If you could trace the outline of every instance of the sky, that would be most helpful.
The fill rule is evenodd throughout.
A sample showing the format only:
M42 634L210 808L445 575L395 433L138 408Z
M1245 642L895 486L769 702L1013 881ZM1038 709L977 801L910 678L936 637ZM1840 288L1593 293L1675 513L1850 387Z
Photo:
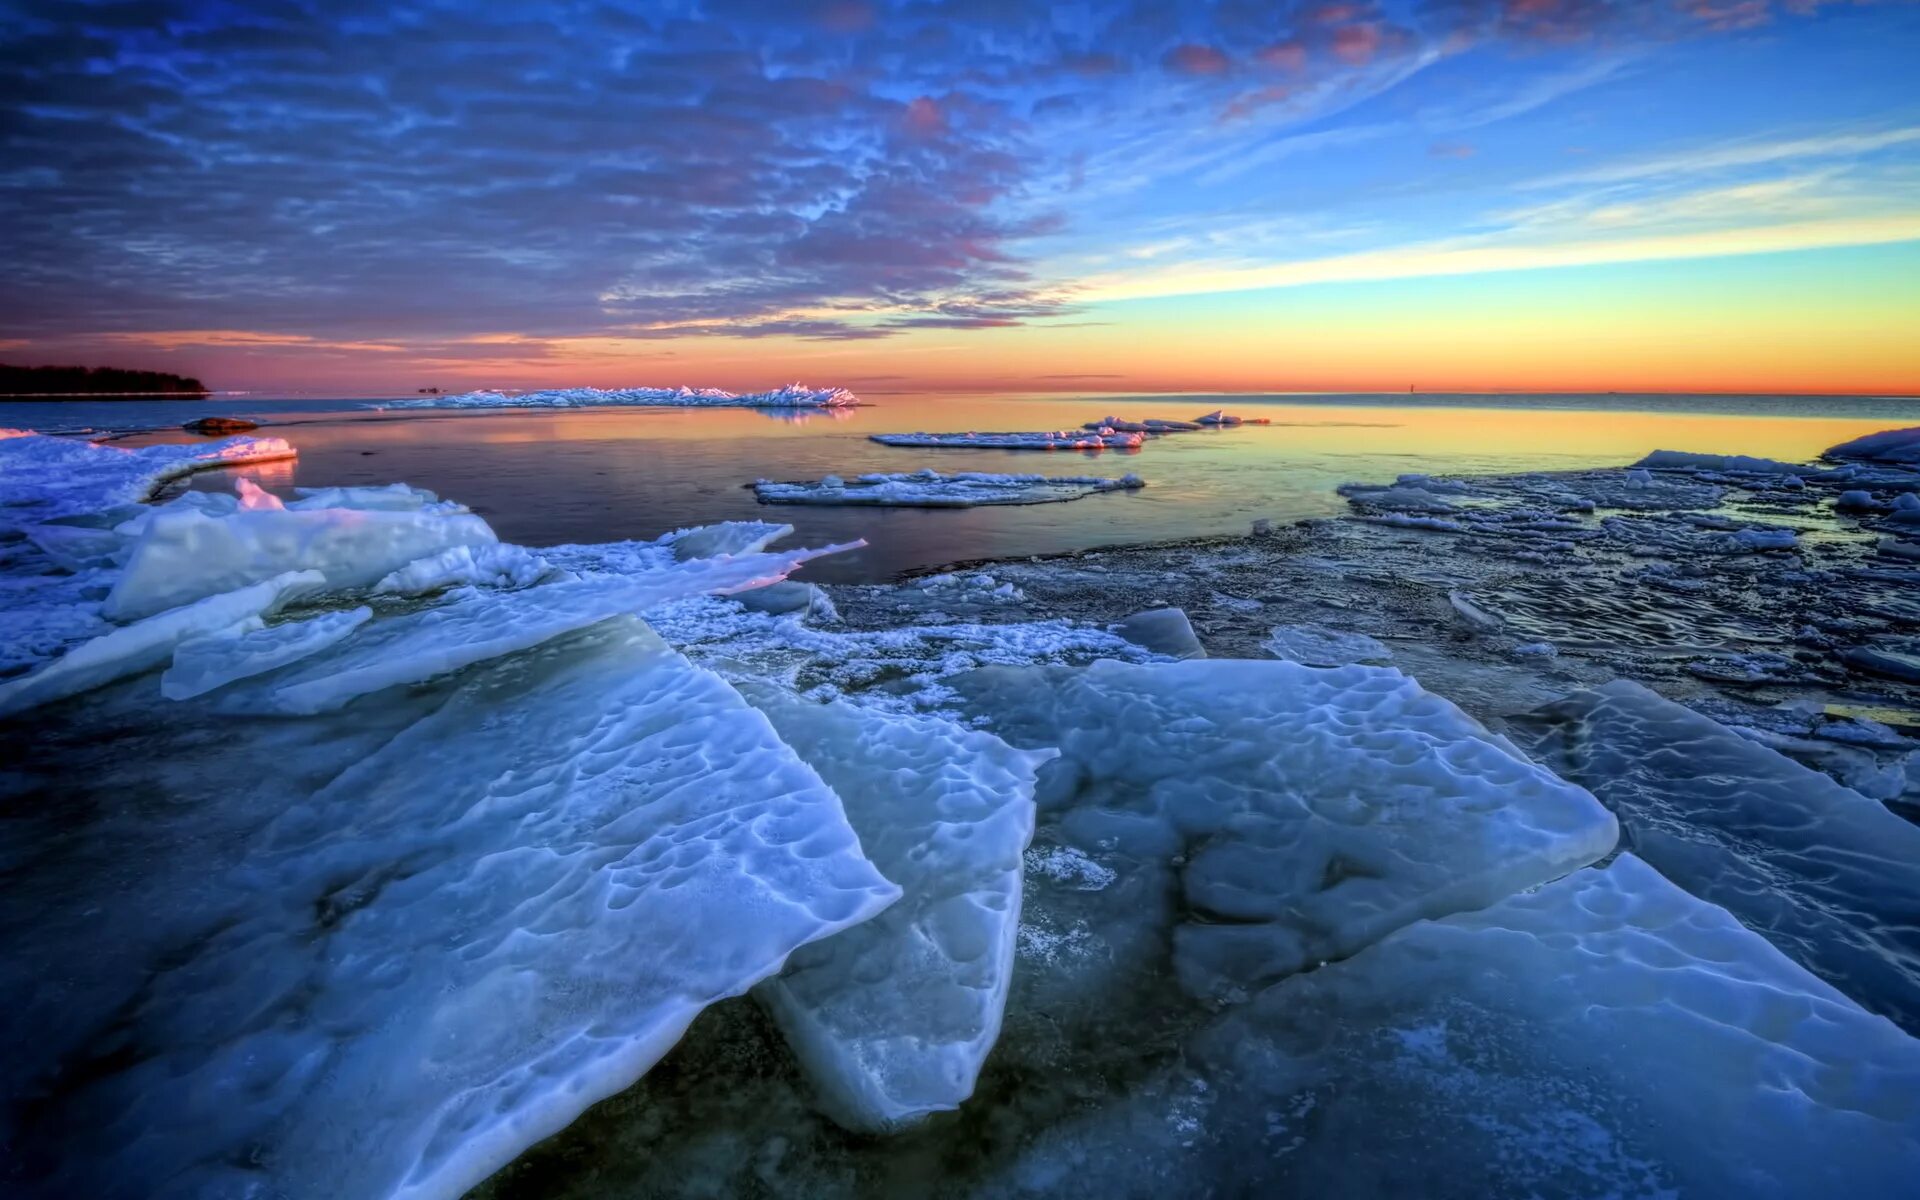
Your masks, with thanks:
M1920 392L1920 4L1891 0L1418 0L1341 3L1029 3L1024 0L813 0L171 3L0 1L0 361L144 367L196 375L218 389L353 394L475 387L840 384L862 391L1635 391Z

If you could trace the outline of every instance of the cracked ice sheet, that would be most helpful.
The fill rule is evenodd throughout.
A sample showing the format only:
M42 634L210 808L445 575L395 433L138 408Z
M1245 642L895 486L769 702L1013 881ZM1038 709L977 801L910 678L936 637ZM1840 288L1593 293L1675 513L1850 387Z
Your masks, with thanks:
M1882 805L1633 682L1616 681L1594 690L1582 690L1509 724L1538 760L1573 782L1589 787L1622 820L1624 841L1659 870L1707 901L1724 906L1795 959L1870 1009L1892 1018L1909 1030L1920 1030L1920 831Z
M773 688L755 687L746 693L788 745L832 786L873 865L904 890L904 899L871 921L796 951L786 970L754 992L780 1026L833 1119L855 1131L885 1131L964 1102L1000 1032L1013 966L1022 895L1022 855L1032 835L1034 774L1054 753L1015 750L997 738L936 717L891 715L841 702L814 704Z
M336 709L362 695L403 684L417 683L492 658L534 647L549 639L623 613L641 613L661 604L699 594L741 591L777 582L811 559L862 545L854 543L819 548L700 559L638 574L569 579L507 593L465 587L449 593L441 604L367 626L335 653L316 658L221 697L235 711L310 715Z
M1723 910L1693 897L1629 854L1604 869L1586 869L1486 909L1405 927L1350 959L1280 982L1194 1039L1183 1063L1095 1116L1041 1134L990 1195L1112 1196L1153 1178L1158 1196L1345 1195L1487 1200L1543 1196L1787 1200L1813 1196L1905 1197L1920 1166L1920 1043L1807 973Z
M784 483L761 479L754 484L755 496L763 503L916 507L962 507L1033 504L1070 501L1098 493L1135 490L1146 486L1136 474L1117 478L976 472L941 473L930 468L915 472L863 474L848 482L834 475L812 483Z
M165 482L201 470L294 458L296 451L282 438L241 436L203 443L149 446L133 449L63 437L51 437L24 431L0 430L0 526L84 515L144 501Z
M270 824L222 883L227 913L147 967L122 1036L147 1050L60 1083L39 1108L36 1129L73 1139L55 1155L64 1193L102 1197L231 1195L456 1197L595 1102L629 1086L674 1044L700 1009L776 973L794 948L873 917L900 894L867 862L834 794L728 686L668 649L637 620L623 618L545 652L498 663L466 683L443 705Z
M1199 915L1174 930L1174 966L1185 989L1202 998L1232 999L1313 964L1349 955L1406 923L1482 906L1596 860L1616 844L1617 822L1589 794L1530 763L1510 744L1396 670L1352 666L1324 671L1280 661L1201 660L1148 666L1101 661L1083 669L989 669L955 681L973 713L1017 746L1059 746L1063 757L1042 771L1040 797L1064 841L1085 853L1117 853L1149 870L1176 863L1187 912Z

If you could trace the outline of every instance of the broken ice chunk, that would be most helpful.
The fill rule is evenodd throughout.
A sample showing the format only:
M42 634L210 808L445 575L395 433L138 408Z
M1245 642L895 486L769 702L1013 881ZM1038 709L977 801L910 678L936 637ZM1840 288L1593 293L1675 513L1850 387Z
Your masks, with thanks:
M1064 841L1082 848L1115 851L1143 862L1177 862L1188 918L1174 933L1174 965L1183 984L1197 996L1229 999L1321 961L1345 956L1409 922L1480 906L1593 861L1614 847L1617 823L1591 796L1525 760L1510 744L1396 670L1352 666L1323 671L1283 661L1206 660L1144 666L1101 661L1083 669L988 669L956 681L971 709L1017 745L1060 747L1062 763L1048 767L1042 790Z
M1392 657L1392 651L1378 640L1365 635L1328 629L1317 626L1275 626L1264 646L1274 657L1318 667L1332 667L1364 662L1384 662Z
M1835 781L1633 682L1619 681L1570 695L1509 724L1536 757L1570 781L1589 788L1622 819L1625 841L1654 866L1704 899L1724 906L1790 955L1873 1011L1886 1014L1910 1030L1920 1030L1920 829Z
M38 1102L43 1129L65 1137L54 1194L87 1196L272 1194L298 1200L338 1197L452 1200L605 1097L629 1087L674 1045L698 1012L776 972L796 947L869 919L900 895L866 860L834 794L722 680L667 649L639 620L619 619L543 654L498 663L265 831L235 868L198 886L229 905L201 935L165 948L131 993L114 1035L141 1053L97 1056Z
M181 643L161 681L162 695L171 700L184 700L210 692L228 684L286 666L317 653L344 639L372 616L371 608L359 607L350 610L326 613L307 620L264 626L256 617L225 631Z
M271 612L290 595L318 588L324 579L317 571L286 572L258 583L175 608L84 642L30 676L0 683L0 715L17 712L92 689L164 664L182 642L231 629L235 625Z
M971 1094L985 1057L997 1039L1010 983L1021 905L1022 855L1032 835L1034 773L1053 753L1015 750L990 734L968 730L939 717L889 715L839 702L822 706L768 687L748 693L782 737L837 793L866 853L880 871L903 888L903 900L873 920L797 951L784 972L754 993L775 1017L834 1119L851 1130L891 1130L933 1111L955 1108Z

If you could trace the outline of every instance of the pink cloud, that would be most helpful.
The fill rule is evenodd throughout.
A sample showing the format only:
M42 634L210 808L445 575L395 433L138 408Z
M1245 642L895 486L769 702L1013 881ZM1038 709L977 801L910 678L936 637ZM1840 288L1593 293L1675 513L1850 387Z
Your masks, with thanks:
M1753 28L1768 23L1772 15L1769 0L1680 0L1680 9L1715 32Z
M1334 53L1342 62L1359 67L1373 61L1385 39L1379 26L1372 23L1360 23L1341 26L1333 32L1331 45Z
M947 130L947 117L939 103L930 97L923 96L909 102L903 120L908 132L916 136L933 137Z
M1167 68L1186 74L1197 75L1223 75L1230 67L1229 59L1222 51L1210 46L1189 43L1177 46L1168 52L1163 61Z
M1255 52L1254 57L1265 66L1293 73L1301 72L1305 67L1307 59L1307 49L1299 40L1288 40L1267 46Z

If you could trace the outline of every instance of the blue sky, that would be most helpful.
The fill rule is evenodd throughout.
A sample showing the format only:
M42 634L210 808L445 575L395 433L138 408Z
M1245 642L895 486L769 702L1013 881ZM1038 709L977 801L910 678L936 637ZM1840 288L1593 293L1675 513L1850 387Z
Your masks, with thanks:
M1078 4L727 0L705 3L0 3L0 223L11 268L0 288L0 350L16 360L100 354L202 364L318 364L489 370L656 357L807 360L812 342L867 342L872 356L960 332L1067 330L1115 319L1115 305L1171 297L1242 296L1241 318L1262 321L1265 291L1517 271L1565 272L1575 307L1583 267L1689 261L1707 275L1740 258L1920 241L1920 4L1801 0L1423 0L1401 3Z

